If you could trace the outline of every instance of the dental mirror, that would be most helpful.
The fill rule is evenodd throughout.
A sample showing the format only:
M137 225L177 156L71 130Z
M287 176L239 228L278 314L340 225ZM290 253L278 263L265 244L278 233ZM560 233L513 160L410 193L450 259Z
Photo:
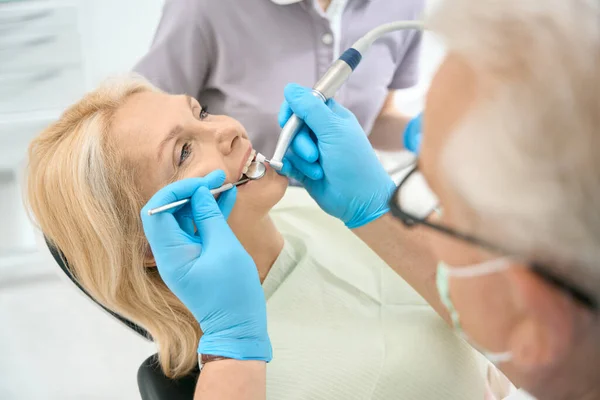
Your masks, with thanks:
M253 161L248 168L247 172L244 175L251 180L256 180L261 178L265 175L266 171L266 169L265 165L257 161Z

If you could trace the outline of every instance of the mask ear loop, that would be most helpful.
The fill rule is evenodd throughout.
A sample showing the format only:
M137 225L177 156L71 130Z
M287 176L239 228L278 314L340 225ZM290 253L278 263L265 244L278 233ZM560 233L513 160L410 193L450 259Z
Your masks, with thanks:
M507 270L510 266L510 258L504 257L487 261L476 265L465 267L457 267L445 268L448 277L468 278L489 275ZM496 365L510 361L513 357L512 352L508 351L504 352L497 352L487 351L463 331L458 313L452 303L450 308L445 304L450 313L453 324L458 333L463 339L469 343L488 359L492 364Z
M449 276L453 277L462 278L478 277L488 275L490 275L507 270L510 266L510 259L505 257L487 261L476 265L464 267L452 267L447 270Z

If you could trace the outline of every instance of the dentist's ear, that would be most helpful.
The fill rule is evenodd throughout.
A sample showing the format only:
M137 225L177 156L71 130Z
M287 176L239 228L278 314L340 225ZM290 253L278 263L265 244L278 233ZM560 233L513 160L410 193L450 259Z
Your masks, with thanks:
M517 367L524 370L531 370L543 368L550 368L560 363L569 353L575 344L575 337L578 330L588 323L590 319L586 311L582 309L566 294L550 284L526 267L510 268L507 272L507 277L510 283L515 305L520 317L511 330L509 341L509 347L513 354L513 364Z

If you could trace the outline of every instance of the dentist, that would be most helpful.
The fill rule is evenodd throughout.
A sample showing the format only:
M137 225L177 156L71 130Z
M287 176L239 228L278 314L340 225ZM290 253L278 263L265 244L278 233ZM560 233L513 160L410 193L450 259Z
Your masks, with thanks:
M283 173L300 181L324 211L340 219L424 297L457 332L503 370L521 391L495 397L515 399L586 400L600 398L600 319L597 312L600 293L600 222L599 137L600 121L600 3L590 1L456 0L443 3L428 25L445 40L448 52L431 85L423 119L423 136L417 165L397 188L378 161L354 114L333 100L326 105L310 94L310 89L295 85L287 86L279 123L283 124L293 112L305 121L307 128L297 136L286 159ZM231 363L247 370L234 375L260 396L262 364L272 356L265 345L268 338L258 286L240 288L229 282L239 268L252 269L251 262L233 237L229 243L209 243L211 229L227 229L217 204L203 187L194 195L198 204L210 204L208 216L219 221L214 227L200 223L199 233L207 238L203 252L194 258L193 267L202 266L202 258L232 248L221 268L198 268L203 273L176 275L188 261L164 248L176 234L155 238L154 233L162 227L159 219L143 221L153 251L166 255L157 261L161 275L174 277L172 289L191 309L203 309L197 313L200 324L219 326L211 331L224 340L210 351L235 358ZM205 302L194 288L205 278L232 286L247 303L225 301ZM415 253L429 252L438 263L411 264ZM217 289L203 287L208 295ZM198 179L196 187L209 184ZM248 337L255 347L247 349Z
M353 114L332 100L328 107L300 86L288 85L280 119L283 124L292 111L305 121L315 140L305 131L296 137L284 172L300 181L325 211L339 218L406 280L472 345L499 366L516 385L540 399L600 399L600 385L597 374L600 363L600 321L598 314L600 283L599 179L600 75L596 65L600 58L600 3L582 0L537 2L517 0L479 1L457 0L443 4L429 24L446 42L448 53L431 84L423 120L424 128L418 163L397 188L379 165ZM438 265L406 265L405 260L417 238L427 241ZM320 159L313 163L309 156L311 143L317 147ZM324 176L314 181L310 176ZM528 396L520 393L513 398Z

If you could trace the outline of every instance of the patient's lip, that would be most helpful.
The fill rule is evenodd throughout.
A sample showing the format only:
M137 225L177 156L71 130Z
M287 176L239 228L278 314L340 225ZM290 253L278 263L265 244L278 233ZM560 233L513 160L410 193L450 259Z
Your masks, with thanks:
M237 175L234 178L236 179L241 175L247 160L250 155L252 150L252 146L250 145L249 145L247 150L244 154L244 156L241 161L238 171Z

